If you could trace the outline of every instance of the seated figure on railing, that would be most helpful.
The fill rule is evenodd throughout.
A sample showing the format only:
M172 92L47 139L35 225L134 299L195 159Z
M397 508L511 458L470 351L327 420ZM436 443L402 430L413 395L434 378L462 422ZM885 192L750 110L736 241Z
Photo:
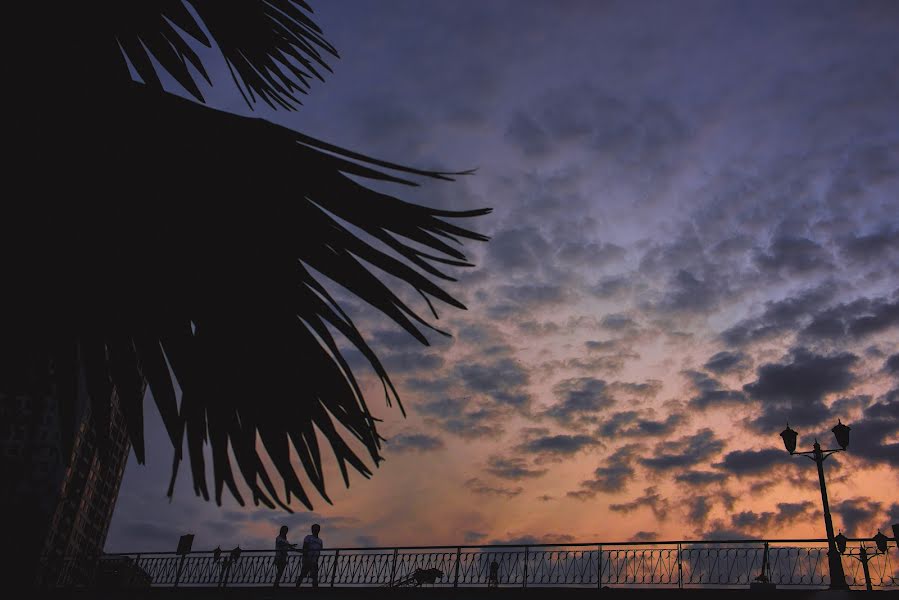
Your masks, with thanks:
M494 559L489 566L489 572L487 586L490 587L498 587L499 583L499 563Z

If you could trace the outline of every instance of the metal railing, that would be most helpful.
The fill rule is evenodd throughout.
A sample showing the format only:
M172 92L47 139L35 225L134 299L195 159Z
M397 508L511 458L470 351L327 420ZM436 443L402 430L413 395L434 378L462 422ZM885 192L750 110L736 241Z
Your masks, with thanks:
M554 545L492 545L441 547L347 548L323 550L317 562L320 587L365 587L388 586L413 580L416 570L437 569L443 575L433 584L437 587L539 587L745 587L758 579L765 564L767 581L779 586L826 587L829 583L826 539L788 540L765 540L637 542ZM184 555L157 552L109 554L93 559L64 559L44 565L49 576L42 584L51 587L217 587L273 585L277 573L273 550L242 550L238 553L199 551ZM887 553L871 556L868 564L872 587L882 589L899 588L899 553L892 538ZM857 589L866 585L861 562L844 555L843 562L847 583ZM291 553L281 579L281 586L293 586L301 570L301 555ZM871 540L853 539L849 545L851 549Z

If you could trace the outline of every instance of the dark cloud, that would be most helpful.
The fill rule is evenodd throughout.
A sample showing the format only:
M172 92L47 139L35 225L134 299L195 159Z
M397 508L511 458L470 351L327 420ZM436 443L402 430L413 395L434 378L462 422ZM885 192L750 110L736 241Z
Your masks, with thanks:
M691 406L701 410L707 409L711 407L717 407L731 405L739 406L745 404L746 398L744 394L738 391L721 389L722 390L704 390L698 395L691 398L689 402Z
M595 422L599 413L615 404L615 400L611 395L607 383L603 380L590 377L568 378L553 385L553 392L558 401L545 410L542 414L563 424L571 425L583 422Z
M540 477L549 471L544 468L531 468L525 459L516 457L504 457L495 455L488 458L486 471L490 474L503 479L516 480L530 479Z
M371 345L377 348L381 348L388 351L397 352L422 351L422 345L416 338L404 330L398 329L378 329L371 333ZM429 340L432 347L447 347L453 344L454 338L438 335L433 335Z
M631 536L631 541L646 542L653 541L658 539L658 534L654 531L638 531Z
M768 472L775 467L782 467L786 464L790 464L791 457L783 450L770 448L761 450L738 450L727 453L720 462L713 465L738 476L755 475Z
M606 329L619 332L628 331L634 331L638 328L636 321L626 314L620 313L606 315L601 321L601 326Z
M431 376L407 376L404 380L404 387L408 389L423 393L424 397L439 397L450 392L456 383L451 378L432 374Z
M741 321L723 332L720 336L728 346L741 346L746 344L779 336L797 331L807 317L832 299L838 286L832 282L827 283L805 290L795 296L776 301L766 301L761 315Z
M457 365L454 371L463 386L472 391L487 394L499 403L522 409L530 403L530 397L525 388L529 382L528 370L519 362L509 357L502 357L491 361L485 356L485 362L478 363L468 362Z
M481 541L489 535L486 533L475 531L469 531L471 530L463 532L463 541L467 543L477 543Z
M826 306L839 286L834 282L829 283L807 290L792 298L766 303L765 311L760 316L742 321L722 333L722 339L732 347L784 335L797 333L801 339L811 342L818 341L838 342L848 336L855 339L859 339L882 332L899 325L899 301L886 298L860 298L851 302Z
M700 539L712 541L719 540L743 540L755 537L752 533L745 530L739 529L727 524L723 521L719 519L715 519L711 523L708 529L702 531L697 535Z
M811 501L806 501L797 503L777 503L777 511L766 511L758 513L753 511L743 511L731 516L731 526L744 530L749 530L763 535L773 527L783 527L799 520L809 521L820 518L821 513Z
M829 417L829 412L823 400L827 394L844 391L851 387L856 379L852 369L858 361L858 356L846 352L833 355L819 355L805 348L794 348L782 362L764 364L757 369L757 380L743 386L743 390L752 398L761 402L763 414L751 422L758 431L770 431L783 423L790 422L800 425L816 425Z
M602 373L613 375L621 371L624 367L626 362L632 360L638 360L641 355L629 352L621 352L613 355L593 356L582 358L578 357L562 360L548 361L539 367L551 373L559 369L570 369L593 374Z
M619 350L621 346L621 340L613 340L597 341L589 340L584 343L588 351L605 352L613 352Z
M551 248L549 243L536 228L527 227L516 229L506 229L495 233L487 249L487 266L493 266L502 271L516 272L521 271L531 273L536 272L544 262L548 260L551 255Z
M415 411L424 416L426 423L449 433L468 439L486 438L495 439L501 436L505 431L502 424L506 416L503 408L480 400L472 396L451 398L444 398L415 405Z
M839 304L816 313L808 324L800 331L803 339L841 341L847 336L854 338L863 338L899 326L899 300L891 301L885 298L861 298L852 302Z
M434 371L444 366L444 359L440 356L436 354L419 351L417 352L385 353L381 354L381 360L384 366L392 373L398 373L403 374L421 371Z
M803 275L817 271L830 270L833 266L831 253L824 247L810 239L797 237L779 237L772 241L765 252L758 252L754 258L756 264L760 269L777 272L789 275Z
M886 520L879 529L888 535L891 535L892 525L899 524L899 502L893 502L886 511Z
M723 351L715 354L707 361L703 367L705 369L719 375L733 372L737 372L746 368L749 366L749 356L742 352L738 352Z
M547 321L538 321L534 319L529 319L520 321L515 324L520 331L529 335L540 336L563 334L570 334L599 328L599 323L594 317L586 316L570 316L565 322Z
M681 269L669 278L667 287L661 299L652 306L655 310L666 313L705 313L717 306L721 298L723 290L720 281L710 278L700 279L693 273L685 269Z
M626 178L636 185L670 172L678 156L678 150L689 137L689 129L672 105L657 98L636 101L597 87L591 81L548 87L540 96L512 115L505 130L505 138L528 159L544 158L561 151L566 147L573 147L601 165L613 168L620 178Z
M643 437L666 436L670 434L680 425L686 421L686 417L680 413L673 413L661 421L643 417L639 411L624 411L612 414L601 422L597 430L597 434L605 438L622 437Z
M445 444L441 438L425 434L401 434L388 439L386 443L389 451L402 453L407 452L426 452L440 450L445 448Z
M868 465L894 465L899 464L899 442L895 441L899 431L899 387L887 393L876 402L868 406L863 410L861 418L851 423L850 444L850 451L853 456L861 458Z
M522 314L527 314L532 310L560 303L569 298L569 289L561 284L535 283L516 285L505 285L496 287L496 293Z
M640 458L638 462L643 466L653 471L666 471L686 467L691 467L707 460L721 451L724 447L724 442L716 438L714 433L711 429L705 428L692 435L685 436L673 441L661 442L655 446L652 456Z
M659 380L650 379L640 383L616 381L610 384L611 389L617 393L622 393L641 398L655 398L662 389L663 385Z
M686 499L687 516L687 520L692 523L699 525L703 525L707 520L713 504L708 496L698 496Z
M701 487L716 483L723 483L728 479L728 475L724 473L709 471L704 471L689 470L676 474L674 478L678 483L684 483L692 487Z
M647 487L644 491L643 495L629 502L613 504L609 504L609 509L615 512L630 513L642 507L647 507L651 509L655 517L660 520L666 520L669 509L669 501L660 494L656 487Z
M698 393L690 399L689 405L699 410L728 405L744 405L747 397L740 391L726 389L719 381L700 371L689 370L683 372Z
M517 446L516 451L535 456L539 459L546 459L556 457L570 456L586 449L599 445L598 441L593 436L583 435L554 434L534 437Z
M878 520L883 510L883 504L866 497L856 497L832 504L832 512L838 516L834 521L835 528L840 529L848 536L871 537L878 525Z
M605 464L599 467L594 471L592 479L581 481L579 490L569 491L566 496L582 500L593 498L599 493L611 493L623 490L626 486L635 476L635 471L631 465L638 455L645 447L641 444L629 444L619 448L608 457Z
M561 545L573 543L576 539L575 536L568 534L555 534L549 533L538 537L530 534L522 535L513 535L503 538L495 538L490 540L488 544L495 545L522 545L555 544Z
M874 233L859 235L849 235L840 241L840 250L843 256L851 262L870 263L883 259L899 252L899 228L885 229Z
M562 332L563 328L557 323L549 321L550 322L539 322L535 320L528 320L515 323L518 330L527 335L536 336L541 336L554 335Z
M620 275L603 277L593 286L588 290L594 295L603 299L610 299L620 297L630 291L634 285L633 278Z
M888 357L884 364L883 369L888 373L895 376L899 376L899 352Z
M250 520L257 522L267 523L276 531L281 525L287 525L291 531L309 531L313 524L319 524L323 531L358 528L360 522L358 518L337 515L329 516L314 512L308 512L288 514L270 510L264 510L251 513Z
M830 413L841 419L845 419L848 415L853 413L858 410L862 410L871 404L873 398L869 395L855 395L857 396L842 397L834 401L830 406Z
M687 227L680 235L676 235L671 239L658 243L653 243L641 258L638 270L643 274L657 278L661 276L667 277L672 273L682 269L695 270L702 270L706 263L705 254L705 249L702 242L693 227Z
M578 265L587 265L593 267L605 265L622 259L626 255L626 250L620 246L610 243L565 241L557 252L555 258L565 264Z
M491 485L478 478L471 478L465 481L464 486L475 494L498 496L508 498L513 498L519 495L523 492L523 488L519 486L514 488Z

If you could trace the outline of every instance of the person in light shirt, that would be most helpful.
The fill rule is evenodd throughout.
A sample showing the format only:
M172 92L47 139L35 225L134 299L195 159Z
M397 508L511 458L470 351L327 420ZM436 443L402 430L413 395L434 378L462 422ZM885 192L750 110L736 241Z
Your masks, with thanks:
M323 542L318 536L321 528L319 524L313 524L311 528L311 535L307 535L304 539L302 549L302 566L301 571L296 583L298 588L301 584L302 580L307 576L311 576L313 587L318 587L318 561L320 553L323 548Z

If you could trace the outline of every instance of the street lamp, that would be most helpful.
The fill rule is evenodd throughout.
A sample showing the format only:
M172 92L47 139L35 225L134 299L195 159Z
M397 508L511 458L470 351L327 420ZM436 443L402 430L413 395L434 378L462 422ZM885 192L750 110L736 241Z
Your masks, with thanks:
M841 555L853 557L860 561L862 565L866 584L866 588L869 592L873 590L868 564L870 558L886 553L888 548L887 545L889 538L879 531L872 539L877 547L872 549L873 553L869 554L864 542L861 544L857 553L849 552L846 551L847 538L840 532L836 539L837 546Z
M832 522L827 495L823 466L823 461L832 454L844 450L848 447L850 427L843 424L838 419L838 423L832 430L840 448L822 451L816 438L812 451L795 452L798 433L794 431L788 426L781 434L786 450L792 455L799 455L804 456L816 462L823 505L823 511L828 543L828 560L830 576L830 589L848 590L849 586L846 583L838 546L834 535Z

